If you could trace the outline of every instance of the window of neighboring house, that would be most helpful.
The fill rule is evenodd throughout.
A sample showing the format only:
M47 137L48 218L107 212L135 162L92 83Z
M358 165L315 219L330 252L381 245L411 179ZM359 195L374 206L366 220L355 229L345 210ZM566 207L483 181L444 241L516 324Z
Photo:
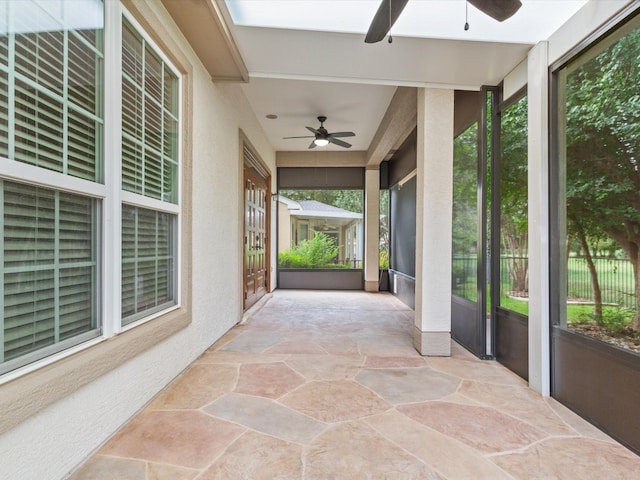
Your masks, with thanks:
M105 6L101 0L84 0L76 2L1 1L0 6L0 216L0 251L4 273L0 278L0 373L8 372L109 332L119 332L122 326L177 304L176 234L178 223L178 132L179 78L150 42L142 37L132 21L122 18L122 122L105 123L105 105L119 113L119 99L105 96L105 76L118 77L105 69L105 39L121 30L105 31ZM122 130L122 152L115 152L108 161L119 168L105 168L105 132ZM106 306L121 303L122 315L104 315ZM114 292L109 279L118 278L122 267L121 291ZM121 238L115 250L104 248L114 237ZM106 7L121 9L119 4L107 2ZM122 190L108 187L122 183ZM123 222L113 222L121 213ZM101 254L110 251L113 258Z
M309 223L307 222L299 222L298 225L298 235L295 244L309 239Z

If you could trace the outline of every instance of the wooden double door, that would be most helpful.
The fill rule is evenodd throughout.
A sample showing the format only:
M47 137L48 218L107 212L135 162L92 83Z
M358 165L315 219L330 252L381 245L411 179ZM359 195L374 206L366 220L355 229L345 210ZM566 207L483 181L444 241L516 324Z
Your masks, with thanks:
M269 263L270 241L269 229L270 223L270 201L269 176L263 176L254 168L245 165L244 172L244 306L245 310L257 302L269 289Z

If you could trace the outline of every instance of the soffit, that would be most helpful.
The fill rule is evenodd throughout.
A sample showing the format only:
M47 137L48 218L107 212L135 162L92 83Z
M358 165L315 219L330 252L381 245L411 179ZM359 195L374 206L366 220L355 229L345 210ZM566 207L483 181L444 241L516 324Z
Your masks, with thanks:
M213 0L161 0L163 4L190 44L211 76L214 81L236 81L245 82L249 80L248 71L229 29L218 4Z

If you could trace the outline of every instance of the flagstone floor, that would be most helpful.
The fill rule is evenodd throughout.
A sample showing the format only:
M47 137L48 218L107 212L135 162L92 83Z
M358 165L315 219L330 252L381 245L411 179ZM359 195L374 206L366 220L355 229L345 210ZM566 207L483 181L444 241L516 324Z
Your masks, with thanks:
M640 458L550 398L541 397L527 387L525 382L496 362L479 360L454 343L451 358L422 358L412 346L413 312L389 294L278 290L206 352L70 477L74 480L90 480L335 479L494 479L640 479Z

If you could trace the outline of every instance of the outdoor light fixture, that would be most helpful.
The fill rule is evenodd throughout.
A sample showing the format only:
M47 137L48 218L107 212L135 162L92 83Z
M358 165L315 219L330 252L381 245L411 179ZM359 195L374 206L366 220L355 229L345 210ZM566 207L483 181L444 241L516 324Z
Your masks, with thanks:
M317 146L325 146L329 144L329 140L325 138L317 138L314 140L314 144Z

